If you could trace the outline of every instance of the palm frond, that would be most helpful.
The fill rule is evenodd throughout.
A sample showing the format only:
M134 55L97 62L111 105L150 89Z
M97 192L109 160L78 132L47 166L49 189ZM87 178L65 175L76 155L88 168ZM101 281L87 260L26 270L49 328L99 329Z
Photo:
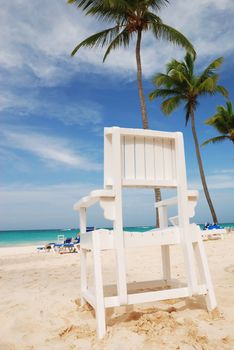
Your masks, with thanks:
M195 57L190 54L192 53L187 52L186 57L185 55L184 61L186 65L186 71L190 73L190 76L192 76L194 71L194 63Z
M212 143L214 144L217 143L224 141L226 139L227 139L229 138L225 135L221 135L223 136L219 136L211 138L202 143L202 146Z
M160 73L158 73L153 77L152 81L155 85L159 87L163 85L166 87L170 88L170 87L174 86L176 82L174 81L172 77L166 74Z
M128 7L128 2L125 0L68 0L68 3L72 4L76 4L78 8L82 9L85 13L85 15L90 15L94 16L99 20L100 20L104 21L108 23L113 21L117 22L121 19L126 18L126 15Z
M151 22L155 22L156 23L161 24L162 22L161 18L153 13L148 11L145 11L144 14L143 14L141 19L146 22L149 26ZM147 28L144 29L147 30Z
M200 94L208 94L206 93L212 94L214 93L217 87L218 75L215 75L208 77L204 80L197 86L196 87Z
M153 33L157 39L164 39L174 44L182 47L187 51L191 53L194 57L196 57L196 53L194 47L184 35L175 29L167 25L162 23L163 24L153 23L155 22L151 23Z
M110 8L111 7L105 7L102 5L99 6L95 8L93 8L86 12L86 15L91 15L95 17L96 17L97 20L107 23L115 22L116 23L117 23L124 20L125 24L127 23L128 15L127 16L128 11L126 9L119 6Z
M186 103L185 108L185 113L186 111L185 118L185 125L186 127L190 118L190 107L189 103Z
M226 88L220 85L217 85L216 90L216 91L220 93L226 98L230 97L229 96L229 94Z
M177 61L176 59L172 59L171 61L166 64L166 72L168 75L170 71L176 69L174 70L179 70L181 65L181 62Z
M184 107L185 115L185 125L186 127L188 123L191 116L191 111L195 112L198 104L197 100L193 101L190 101L186 96L184 99L186 102Z
M198 80L197 84L199 85L205 80L209 77L216 73L217 69L220 67L224 60L223 56L218 58L211 62L207 67L202 73L198 79Z
M147 0L149 1L143 1L148 4L147 5L153 9L153 10L158 11L164 6L167 6L165 5L169 4L169 0Z
M226 103L227 107L227 110L230 115L233 115L234 113L232 105L232 102L231 101L227 101Z
M78 8L80 8L84 11L88 11L92 9L95 9L99 7L103 7L110 8L127 5L127 1L125 0L67 0L67 3L70 4L76 4Z
M186 74L182 73L184 72L178 69L174 69L169 72L170 77L176 82L176 85L178 85L182 86L184 84L188 87L192 87L192 86L189 80L187 79Z
M182 100L181 96L173 96L175 97L171 97L163 101L160 107L164 114L167 115L171 114L171 112L172 112L179 106L182 101Z
M219 117L220 119L220 114L218 113L216 114L210 118L205 120L204 123L207 125L213 126L216 122Z
M105 61L107 57L111 50L113 50L122 45L125 47L129 46L130 38L131 40L132 33L129 33L127 29L125 29L116 36L108 47L103 58L103 62Z
M219 132L222 134L226 134L226 136L231 135L232 135L234 128L234 114L232 108L232 103L228 100L226 103L226 108L223 106L218 106L216 107L216 111L217 113L208 119L204 121L204 123L213 127Z
M71 56L74 56L78 50L82 47L102 47L108 43L112 42L119 32L119 28L120 27L116 26L115 27L104 30L93 35L92 35L84 40L74 48L71 54Z
M175 96L180 95L180 92L178 90L166 89L156 89L152 91L149 95L149 99L152 100L158 97L165 98L169 96ZM182 96L181 97L182 99Z

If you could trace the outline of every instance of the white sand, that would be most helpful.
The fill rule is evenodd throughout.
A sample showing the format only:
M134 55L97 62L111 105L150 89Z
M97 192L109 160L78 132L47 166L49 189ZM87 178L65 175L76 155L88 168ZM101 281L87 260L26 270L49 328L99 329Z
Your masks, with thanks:
M35 247L6 248L0 248L0 350L61 350L88 349L104 350L135 349L153 350L170 349L193 350L234 349L234 235L229 235L223 240L205 242L205 244L220 311L209 314L206 310L203 297L168 301L158 303L137 305L133 307L108 309L107 314L108 329L105 338L99 342L96 338L95 331L95 320L93 311L88 308L80 309L79 304L80 270L80 259L79 254L69 254L59 255L51 253L36 253ZM160 251L152 249L141 249L127 252L126 257L128 269L128 281L148 280L154 278L160 278ZM184 271L182 267L182 258L177 246L173 248L173 276L184 280ZM108 253L103 254L105 282L110 283L114 282L113 271L113 257Z

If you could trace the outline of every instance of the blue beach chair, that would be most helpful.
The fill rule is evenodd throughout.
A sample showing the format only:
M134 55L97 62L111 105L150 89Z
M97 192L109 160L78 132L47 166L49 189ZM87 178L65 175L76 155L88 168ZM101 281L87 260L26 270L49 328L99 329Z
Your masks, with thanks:
M78 252L77 245L78 243L72 241L72 240L71 236L70 238L66 238L63 243L57 243L53 245L54 252L57 252L61 254L65 253L69 253Z

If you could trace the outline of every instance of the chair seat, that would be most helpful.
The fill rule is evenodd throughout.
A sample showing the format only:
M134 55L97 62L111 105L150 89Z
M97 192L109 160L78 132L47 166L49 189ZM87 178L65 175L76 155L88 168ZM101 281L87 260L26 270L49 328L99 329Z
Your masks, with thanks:
M145 232L134 232L124 231L124 247L127 248L141 247L146 246L159 245L170 245L179 244L181 240L180 230L178 226L150 230ZM92 250L93 245L92 242L92 236L93 232L98 232L99 236L100 244L100 249L103 250L114 249L114 234L113 230L101 229L95 231L87 232L81 235L81 245L83 249ZM197 229L197 225L191 224L189 233L191 241L193 242L197 241L197 234L200 234L200 230Z
M125 248L138 247L146 246L159 245L167 245L178 244L180 241L180 235L179 228L177 227L167 227L169 228L161 229L155 229L141 233L137 232L124 232L124 244Z

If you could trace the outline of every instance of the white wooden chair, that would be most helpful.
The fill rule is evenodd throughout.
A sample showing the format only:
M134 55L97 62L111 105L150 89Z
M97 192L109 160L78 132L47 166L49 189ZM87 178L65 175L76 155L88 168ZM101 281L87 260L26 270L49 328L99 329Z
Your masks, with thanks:
M105 308L123 305L199 295L205 295L209 311L217 306L200 231L197 225L189 223L189 217L193 216L198 194L194 191L188 191L187 186L183 138L182 134L178 132L162 132L149 130L112 127L104 129L104 189L93 191L74 205L74 209L80 211L81 247L81 288L82 302L91 304L95 310L97 323L97 334L100 339L106 333ZM153 188L157 187L177 190L177 197L156 203L159 209L160 223L160 228L148 231L142 234L123 231L122 198L122 187L141 188ZM158 282L159 287L164 285L165 289L133 293L128 287L126 281L126 271L124 253L124 248L151 246L161 246L163 273L163 280ZM102 276L101 251L110 249L114 250L116 255L117 294L113 296L105 296ZM183 287L175 287L174 283L171 278L170 259L170 245L181 244L183 253L187 280L187 285ZM86 209L98 201L104 212L104 217L113 221L113 230L95 230L91 232L86 232ZM93 252L94 286L89 286L87 282L87 252ZM175 223L172 227L168 225L167 209L171 205L178 205L178 216L170 219Z

